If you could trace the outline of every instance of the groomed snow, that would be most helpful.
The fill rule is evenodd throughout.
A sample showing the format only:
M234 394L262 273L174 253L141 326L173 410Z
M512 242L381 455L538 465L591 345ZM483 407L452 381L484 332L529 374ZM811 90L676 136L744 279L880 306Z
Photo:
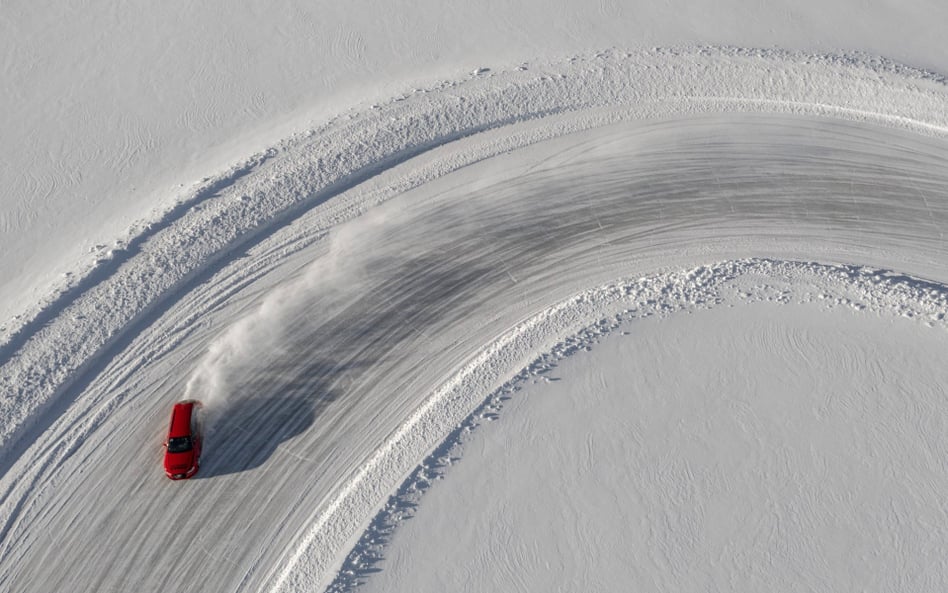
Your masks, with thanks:
M783 563L765 576L760 558L744 556L667 582L668 568L722 550L726 521L713 522L700 546L686 535L704 524L693 513L677 523L652 523L654 539L635 542L623 531L592 538L552 533L530 517L517 524L517 537L545 544L519 557L520 578L558 556L560 578L584 578L595 586L622 582L624 564L591 576L582 551L620 539L644 562L657 548L668 554L635 578L687 588L750 570L748 587L815 583L851 591L867 576L856 564L820 564L802 544L882 554L877 570L896 566L895 587L909 591L946 583L944 538L918 521L944 522L944 508L924 497L945 480L944 463L936 455L900 464L922 447L944 450L943 375L923 373L944 349L948 292L948 89L931 18L909 47L912 67L858 50L889 48L893 38L874 41L858 26L839 34L849 52L755 48L765 44L707 46L573 52L524 62L509 57L463 69L430 70L412 92L395 95L390 77L370 102L344 102L333 119L311 102L313 89L332 88L338 101L365 83L294 86L290 79L312 52L291 51L275 102L238 114L246 88L221 86L193 106L217 115L198 139L168 130L168 111L146 109L156 99L173 111L196 97L173 86L140 104L150 115L101 133L102 118L143 94L141 87L122 92L78 127L90 136L57 153L44 144L57 130L50 123L22 153L6 143L13 196L32 196L46 183L42 204L5 198L4 270L17 271L0 296L3 311L16 312L0 333L0 590L297 591L352 588L383 565L389 574L368 581L373 588L455 587L458 576L434 572L428 582L406 580L441 557L434 531L451 521L444 506L481 483L463 475L437 498L428 480L484 434L507 439L510 471L538 464L528 447L559 422L576 429L545 462L563 470L554 477L570 482L572 442L588 433L564 416L577 399L551 393L548 411L523 398L499 415L507 397L554 367L606 377L623 340L644 339L643 364L657 372L672 364L656 345L665 334L685 347L687 328L697 326L693 391L755 395L733 383L742 376L780 392L757 412L770 414L806 389L781 378L786 356L851 363L860 376L852 396L867 393L892 401L886 381L916 367L901 384L918 406L894 420L879 461L852 475L862 493L876 475L898 467L910 481L927 471L931 482L877 499L903 511L881 517L882 505L858 514L839 480L822 488L814 458L831 470L863 457L891 405L873 408L853 424L856 407L825 417L865 445L833 459L794 440L783 475L772 462L793 433L819 433L805 407L788 410L787 433L746 425L762 454L746 465L722 455L720 480L774 485L773 476L797 476L821 496L805 498L826 524L836 517L851 539L826 541L827 530L798 530L770 539ZM198 480L171 484L160 472L161 439L170 403L187 395L205 399L211 417L206 456ZM687 474L663 478L647 451L682 451L681 441L653 431L648 443L630 442L607 430L616 447L613 465L630 454L645 474L639 520L685 512L687 500L670 501L668 489L689 490ZM17 34L3 70L38 85L23 97L53 96L63 70L56 50L37 79L22 65L36 48ZM230 22L255 33L213 53L221 65L284 22L247 13ZM27 112L13 84L2 98L20 120L9 128L22 140L39 113L73 114L70 104ZM157 81L188 51L166 45L167 21L150 31ZM821 7L806 5L786 19L767 13L790 48L821 29L793 23L795 14L824 15ZM77 216L68 194L89 203L88 220L40 245L32 219L58 225ZM679 417L694 418L680 372L669 384L649 383ZM499 511L487 499L470 511L508 519L536 499L524 494ZM536 430L507 433L470 430L493 418L515 418ZM701 25L679 29L686 42L703 41L717 20L704 8ZM107 234L91 263L68 248L99 232ZM767 522L767 488L745 490L747 507ZM926 538L927 546L879 552L894 534ZM579 508L589 497L542 499L541 513ZM100 11L81 13L64 31L92 31ZM403 517L426 491L417 531L404 531ZM757 364L714 365L715 357L751 351ZM840 367L813 363L817 379L839 386ZM114 143L141 124L157 126L120 151ZM18 7L16 21L41 29L48 18ZM495 532L473 532L472 549L493 549ZM195 18L183 38L217 29L205 18ZM408 66L429 65L446 32ZM699 511L719 498L708 487L691 498ZM723 418L696 431L710 442L724 430ZM833 340L827 328L864 335L860 343ZM596 512L594 521L613 526L616 504ZM465 586L503 589L499 574ZM909 440L896 438L917 425L922 409L931 417ZM147 194L117 208L133 183ZM801 500L788 494L775 502L783 512ZM488 484L530 485L483 473ZM563 48L589 48L589 31ZM64 96L108 96L107 86ZM602 427L626 410L603 408ZM611 388L600 394L609 405L624 403ZM346 16L368 19L375 9L362 6ZM729 541L738 548L753 539L742 532ZM103 46L77 46L77 60ZM628 480L595 491L627 490ZM602 3L602 17L623 12ZM828 404L810 392L809 407ZM233 81L216 71L208 81ZM878 8L873 23L891 16Z

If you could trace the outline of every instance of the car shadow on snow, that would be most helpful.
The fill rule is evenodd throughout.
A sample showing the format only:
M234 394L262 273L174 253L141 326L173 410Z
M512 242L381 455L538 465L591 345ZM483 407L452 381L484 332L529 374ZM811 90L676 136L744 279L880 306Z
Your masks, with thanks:
M298 367L283 375L276 369L267 372L231 393L227 400L212 406L207 411L207 423L200 470L194 477L200 479L248 471L263 466L283 443L304 432L313 425L317 417L341 395L342 389L332 388L324 378L340 371L333 363L309 363L302 369Z

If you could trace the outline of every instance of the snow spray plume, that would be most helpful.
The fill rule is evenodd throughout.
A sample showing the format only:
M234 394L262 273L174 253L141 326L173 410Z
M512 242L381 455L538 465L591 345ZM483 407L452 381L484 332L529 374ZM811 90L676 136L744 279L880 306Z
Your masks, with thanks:
M278 358L284 346L288 328L298 325L307 306L319 297L329 302L339 299L343 289L358 286L365 261L361 249L382 225L381 216L371 213L334 228L330 237L328 251L307 268L303 276L280 287L266 296L254 312L235 323L213 342L187 382L186 397L203 401L210 425L226 414L228 403L242 381L271 361Z

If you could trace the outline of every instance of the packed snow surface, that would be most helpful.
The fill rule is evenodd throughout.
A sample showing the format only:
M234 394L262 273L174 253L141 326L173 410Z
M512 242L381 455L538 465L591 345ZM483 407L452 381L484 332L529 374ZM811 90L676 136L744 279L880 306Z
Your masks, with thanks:
M948 580L943 492L946 480L945 373L937 365L948 335L948 86L922 58L912 66L864 54L688 46L576 53L572 57L473 67L467 77L442 77L311 126L273 125L277 138L251 130L225 108L221 127L181 154L214 144L219 152L190 166L216 174L152 203L157 210L115 232L132 211L102 217L111 238L94 249L94 263L75 263L53 293L27 306L18 295L44 283L67 233L39 252L36 277L18 277L1 301L12 317L0 335L0 589L15 591L290 591L374 589L548 589L567 580L606 590L632 582L684 590L816 587L856 591L874 581L902 591L943 589ZM173 400L202 398L210 415L205 458L196 480L173 484L160 472L161 441ZM14 194L54 196L102 190L104 177L83 178L82 159L64 159L75 171L15 178ZM132 149L113 167L121 187L140 179L152 191L176 176L169 168L150 171ZM48 218L43 206L4 219L13 260L28 250L31 217ZM223 134L237 128L269 146L258 151L220 149ZM304 108L309 90L250 112L270 115ZM132 143L148 155L172 153L158 140ZM505 458L488 469L479 453L493 447ZM90 204L92 221L114 200ZM35 162L38 143L16 157ZM102 116L84 118L93 137ZM455 524L464 536L443 541ZM174 169L184 156L159 161Z

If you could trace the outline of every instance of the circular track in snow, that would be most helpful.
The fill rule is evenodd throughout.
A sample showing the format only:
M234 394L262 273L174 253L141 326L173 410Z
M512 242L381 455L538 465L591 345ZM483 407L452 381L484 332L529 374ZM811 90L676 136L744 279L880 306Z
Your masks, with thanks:
M776 278L794 270L849 278L834 285L883 310L901 306L918 316L944 301L948 200L946 86L939 76L859 56L816 56L773 51L699 48L601 54L508 72L481 74L334 121L249 160L162 216L25 323L2 347L2 447L0 584L15 590L101 589L250 590L325 584L364 524L409 471L487 396L531 360L611 309L626 283L608 285L617 278L642 276L658 305L700 305L690 297L729 278L728 269ZM159 442L168 404L182 395L197 364L193 385L204 399L221 392L202 479L183 485L167 483L157 469L156 452L141 443ZM170 523L167 513L186 504L187 522ZM88 514L96 500L123 502ZM695 279L662 270L696 269Z

